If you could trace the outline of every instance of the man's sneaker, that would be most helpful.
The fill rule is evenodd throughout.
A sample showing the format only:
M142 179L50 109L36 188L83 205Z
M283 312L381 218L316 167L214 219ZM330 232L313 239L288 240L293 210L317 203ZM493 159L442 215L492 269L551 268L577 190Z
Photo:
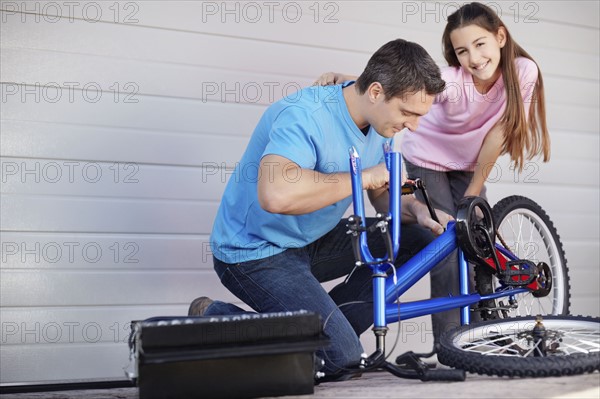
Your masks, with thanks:
M212 299L203 296L195 299L190 305L188 312L188 316L203 316L208 306L213 303Z

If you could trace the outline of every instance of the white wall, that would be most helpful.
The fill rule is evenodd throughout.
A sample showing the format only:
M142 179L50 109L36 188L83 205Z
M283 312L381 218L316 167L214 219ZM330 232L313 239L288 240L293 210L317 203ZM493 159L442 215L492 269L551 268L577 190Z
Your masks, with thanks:
M445 18L454 5L436 2L193 2L189 1L55 2L2 1L0 30L2 196L1 200L2 262L0 289L2 334L1 383L123 377L122 367L128 363L127 337L129 321L159 315L184 315L191 299L201 294L234 301L213 273L207 243L212 221L227 177L240 156L257 121L268 104L308 83L327 70L359 74L371 53L387 41L399 37L421 43L442 66L440 40ZM537 59L546 80L549 124L553 140L551 164L536 163L517 177L503 164L499 181L489 184L491 202L510 194L527 195L540 203L554 219L566 249L571 271L573 313L599 315L599 198L599 9L597 1L493 2L519 43ZM406 323L404 330L418 328L415 334L403 334L399 351L427 348L427 318ZM427 280L409 294L409 298L428 295ZM373 342L370 334L364 340L368 347Z

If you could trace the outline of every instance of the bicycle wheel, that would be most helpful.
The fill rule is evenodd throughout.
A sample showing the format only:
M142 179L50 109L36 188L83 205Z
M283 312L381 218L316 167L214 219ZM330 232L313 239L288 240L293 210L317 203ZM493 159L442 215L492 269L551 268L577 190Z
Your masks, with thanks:
M517 295L509 300L502 298L480 302L481 317L485 320L531 315L561 315L568 314L570 303L570 288L567 263L560 238L552 222L544 210L536 203L530 199L520 196L510 196L498 202L493 208L493 212L498 234L497 241L503 239L513 253L519 258L529 260L535 263L543 262L548 265L552 275L552 286L548 295L540 297L533 293L526 293ZM483 295L506 289L488 266L477 264L475 268L475 276L476 290Z
M600 319L590 317L568 316L544 316L540 322L545 330L541 336L539 330L535 331L536 317L525 317L486 321L463 326L446 333L441 336L438 351L438 360L444 364L478 374L518 377L540 377L582 374L600 369Z

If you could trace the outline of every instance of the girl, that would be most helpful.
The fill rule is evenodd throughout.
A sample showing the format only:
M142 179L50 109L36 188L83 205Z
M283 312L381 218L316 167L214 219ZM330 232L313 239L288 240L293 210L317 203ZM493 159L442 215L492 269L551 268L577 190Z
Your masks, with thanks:
M449 66L442 69L442 77L446 82L446 90L438 96L429 113L422 117L420 125L413 133L407 132L402 136L401 148L409 178L422 178L427 185L429 195L435 207L455 216L458 202L465 196L477 195L485 198L485 181L499 156L508 153L515 167L521 172L525 161L541 154L544 162L549 161L550 143L546 124L543 81L541 74L533 58L513 40L505 25L493 10L479 2L465 5L449 16L442 38L444 56ZM448 267L435 267L431 274L431 297L459 294L456 262L447 262ZM433 329L436 342L441 332L460 323L459 312L456 310L433 315ZM352 78L341 74L326 73L317 80L318 84L333 84ZM449 281L455 286L449 287Z

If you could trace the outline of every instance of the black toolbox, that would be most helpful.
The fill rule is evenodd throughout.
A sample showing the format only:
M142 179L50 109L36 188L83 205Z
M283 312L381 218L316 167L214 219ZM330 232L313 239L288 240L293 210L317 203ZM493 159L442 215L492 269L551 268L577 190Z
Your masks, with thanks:
M136 382L139 388L139 399L168 398L251 398L267 396L314 394L314 378L316 370L315 349L327 345L327 338L323 335L320 315L305 311L206 317L161 317L132 322L131 350L136 362Z

